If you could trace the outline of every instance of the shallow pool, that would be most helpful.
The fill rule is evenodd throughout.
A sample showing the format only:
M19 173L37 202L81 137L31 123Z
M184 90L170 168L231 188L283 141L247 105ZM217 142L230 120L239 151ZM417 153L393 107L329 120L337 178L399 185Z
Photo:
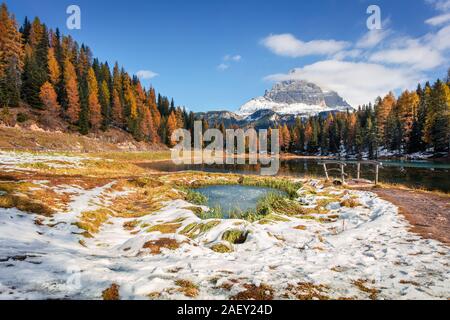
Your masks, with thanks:
M223 218L228 219L232 213L234 219L239 214L247 211L256 209L258 201L271 193L285 195L284 192L276 189L263 187L259 187L236 185L220 185L216 186L210 186L197 189L195 190L208 198L208 206L211 208L216 208L220 207L223 214Z

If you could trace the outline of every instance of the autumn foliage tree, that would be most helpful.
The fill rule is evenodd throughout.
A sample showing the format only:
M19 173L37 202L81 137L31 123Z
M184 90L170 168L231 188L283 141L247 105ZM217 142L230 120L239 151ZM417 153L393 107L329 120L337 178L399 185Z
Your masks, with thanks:
M22 36L17 29L17 25L14 17L9 13L5 4L2 4L0 8L0 107L5 106L17 106L20 100L21 82L21 76L24 64L24 50L22 40Z
M46 110L50 111L51 116L56 116L60 114L61 108L57 100L57 95L51 83L50 82L46 82L41 88L40 93L40 98Z
M172 135L178 128L177 118L175 112L172 111L169 116L167 122L167 130L168 144L171 148L172 147L176 144L176 141L172 140Z
M67 103L68 105L66 111L66 115L70 123L75 124L78 122L80 114L81 108L80 104L78 88L77 77L74 66L69 59L66 59L64 65L64 81L67 99Z
M89 121L91 126L93 130L97 131L101 127L102 121L102 117L101 106L99 102L98 95L98 86L94 71L91 67L88 72L87 80L88 90L88 99L89 117Z

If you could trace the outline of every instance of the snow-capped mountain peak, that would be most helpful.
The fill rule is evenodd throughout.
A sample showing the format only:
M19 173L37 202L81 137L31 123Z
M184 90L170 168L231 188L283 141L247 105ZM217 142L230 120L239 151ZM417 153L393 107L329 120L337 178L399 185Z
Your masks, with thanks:
M275 84L271 90L266 92L264 96L255 98L246 103L239 109L238 114L244 116L249 116L259 110L263 110L268 109L282 115L290 115L311 116L322 112L345 111L353 108L338 94L333 91L325 90L313 83L302 80L289 80Z

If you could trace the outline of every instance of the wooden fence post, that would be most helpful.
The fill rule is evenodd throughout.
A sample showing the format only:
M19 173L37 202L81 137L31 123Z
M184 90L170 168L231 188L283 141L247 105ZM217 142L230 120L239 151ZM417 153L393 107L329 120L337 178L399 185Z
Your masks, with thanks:
M357 178L359 181L361 174L361 164L359 161L357 164Z
M377 187L379 180L379 165L377 162L376 167L375 174L376 172L375 180L375 184Z
M323 165L326 177L326 180L329 181L329 177L327 168L326 163L323 163Z

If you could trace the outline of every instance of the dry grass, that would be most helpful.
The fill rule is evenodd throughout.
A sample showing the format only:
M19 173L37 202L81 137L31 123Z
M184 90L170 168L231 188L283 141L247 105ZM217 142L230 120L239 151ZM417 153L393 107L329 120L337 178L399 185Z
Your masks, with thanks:
M161 248L163 248L171 250L175 250L179 248L180 247L180 243L173 239L167 238L159 238L161 239L146 242L143 247L145 249L149 249L151 252L151 254L156 255L161 253Z
M340 202L341 207L354 208L361 206L361 204L356 200L352 198L348 198Z
M245 290L235 295L230 297L230 300L254 300L258 301L273 300L274 296L274 289L268 285L264 284L257 286L253 284L246 284L243 286Z
M222 236L222 240L229 242L231 244L244 244L247 239L248 233L249 232L241 230L236 229L232 230L226 230Z
M373 288L367 286L368 282L367 280L359 279L352 282L352 284L358 288L361 291L368 294L370 299L372 300L376 300L378 298L378 294L381 292L377 289ZM372 280L372 284L374 283Z
M192 239L194 239L203 234L207 232L221 223L221 222L217 220L214 220L203 223L192 223L188 225L182 230L181 229L180 234L184 235Z
M437 190L430 190L418 187L412 187L397 183L389 183L383 182L376 186L372 187L372 189L398 189L410 191L414 191L431 194L449 198L450 200L450 193L448 192L441 191Z
M233 249L229 246L225 244L221 243L217 243L219 244L213 244L215 245L211 246L211 250L218 253L228 253L233 252Z
M91 234L95 234L98 233L101 227L108 219L111 214L111 211L107 209L97 209L99 210L83 212L80 217L80 221L76 222L75 225Z
M171 159L171 152L167 150L162 151L151 151L129 152L131 151L123 152L107 152L93 153L89 154L89 156L97 158L107 159L119 161L136 162L143 162L156 161L167 160Z
M113 301L120 300L120 296L119 292L120 286L114 283L109 287L102 292L102 296L103 300L108 301Z
M298 300L329 300L330 298L325 294L328 288L327 286L321 285L317 285L310 283L299 282L295 285L288 284L284 297L289 299L294 298Z
M163 234L173 234L177 232L177 230L183 225L180 223L166 223L168 224L163 224L155 225L147 229L146 231L150 233L153 232L159 232Z
M192 282L188 280L176 280L175 283L179 288L177 291L183 293L186 297L193 298L197 297L199 294L199 289L197 285Z
M124 229L128 231L132 231L133 230L139 225L139 221L137 220L132 220L134 221L129 221L124 223L123 226Z

